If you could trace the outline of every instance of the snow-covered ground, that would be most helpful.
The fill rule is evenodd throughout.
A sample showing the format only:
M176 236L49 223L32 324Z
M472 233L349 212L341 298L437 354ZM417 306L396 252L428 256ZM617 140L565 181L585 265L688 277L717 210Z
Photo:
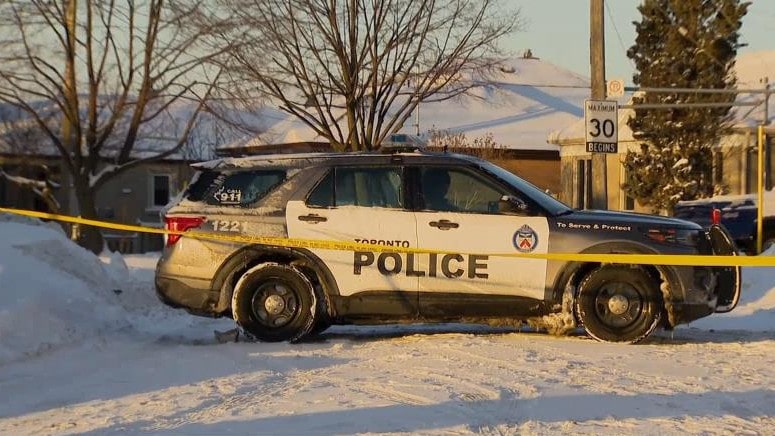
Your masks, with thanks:
M156 256L104 256L99 259L69 242L58 228L0 214L0 434L300 434L405 433L452 434L773 434L775 419L775 269L745 269L743 302L732 314L711 316L673 332L664 332L638 346L599 344L584 336L555 337L526 330L519 332L464 325L355 327L333 327L317 340L301 344L217 343L212 331L232 328L232 322L194 317L162 306L153 294L152 279Z

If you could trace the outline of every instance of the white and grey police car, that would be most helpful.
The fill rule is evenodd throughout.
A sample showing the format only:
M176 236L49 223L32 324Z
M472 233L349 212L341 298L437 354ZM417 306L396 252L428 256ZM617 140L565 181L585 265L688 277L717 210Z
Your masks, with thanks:
M669 328L718 312L733 310L740 296L740 269L735 267L649 266L497 256L491 253L549 253L732 254L738 251L723 227L714 226L706 230L694 223L666 217L592 210L574 210L519 177L487 161L461 154L407 151L378 153L319 153L227 158L194 165L197 172L184 194L163 216L168 230L369 244L365 249L305 248L170 236L157 266L155 281L158 295L164 303L199 315L232 317L245 332L262 341L296 341L336 324L467 322L518 326L525 322L566 333L580 327L597 340L632 343L642 340L659 327Z

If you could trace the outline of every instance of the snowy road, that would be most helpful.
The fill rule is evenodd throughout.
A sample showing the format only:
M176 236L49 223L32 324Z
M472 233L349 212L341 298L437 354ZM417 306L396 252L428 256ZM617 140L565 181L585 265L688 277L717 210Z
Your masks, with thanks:
M775 334L715 333L685 330L636 346L604 345L582 337L558 338L536 333L506 333L460 326L359 328L333 329L316 342L295 345L242 343L216 344L206 322L184 335L144 341L119 339L59 351L36 360L3 367L0 383L0 434L124 433L193 434L319 434L373 432L520 434L528 433L637 434L700 433L707 434L765 434L775 432Z
M407 433L452 434L775 434L775 270L746 270L744 294L740 307L727 316L714 315L671 333L665 331L637 346L602 344L583 336L557 337L527 331L517 332L462 325L357 327L333 327L316 340L301 344L217 343L212 331L232 328L231 321L198 318L163 307L152 294L154 256L123 259L109 256L98 262L55 232L20 224L0 224L0 285L0 435L91 434L182 434L186 435Z

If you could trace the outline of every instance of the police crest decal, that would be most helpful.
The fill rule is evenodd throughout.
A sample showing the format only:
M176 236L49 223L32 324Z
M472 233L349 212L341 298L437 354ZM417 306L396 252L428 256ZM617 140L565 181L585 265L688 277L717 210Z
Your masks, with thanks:
M524 225L515 232L513 239L513 244L518 251L522 253L530 253L538 246L538 235L529 225Z

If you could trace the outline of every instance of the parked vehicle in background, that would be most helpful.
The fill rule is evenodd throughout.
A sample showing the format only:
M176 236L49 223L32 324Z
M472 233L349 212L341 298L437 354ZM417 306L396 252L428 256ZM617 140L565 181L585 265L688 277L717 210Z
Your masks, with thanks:
M722 226L711 226L706 230L693 222L667 217L612 212L574 210L519 177L487 161L460 154L414 151L375 153L327 153L230 158L194 165L198 172L181 200L167 211L164 217L168 230L195 230L216 234L332 241L331 248L305 248L197 239L170 235L156 270L156 288L163 303L204 316L231 316L244 331L263 341L295 341L334 324L464 322L519 326L523 321L561 334L582 326L590 336L602 341L636 343L660 327L668 328L735 307L740 295L740 268L715 268L696 266L650 266L575 262L495 255L521 253L735 254L736 247ZM378 245L385 249L362 247L349 250L334 249L333 244L342 242Z
M746 194L744 195L732 195L718 196L705 199L679 202L674 208L674 217L683 219L697 223L707 229L715 222L724 226L740 249L749 254L756 254L757 226L757 194ZM767 191L764 195L763 226L763 242L762 249L766 250L775 243L775 192Z

